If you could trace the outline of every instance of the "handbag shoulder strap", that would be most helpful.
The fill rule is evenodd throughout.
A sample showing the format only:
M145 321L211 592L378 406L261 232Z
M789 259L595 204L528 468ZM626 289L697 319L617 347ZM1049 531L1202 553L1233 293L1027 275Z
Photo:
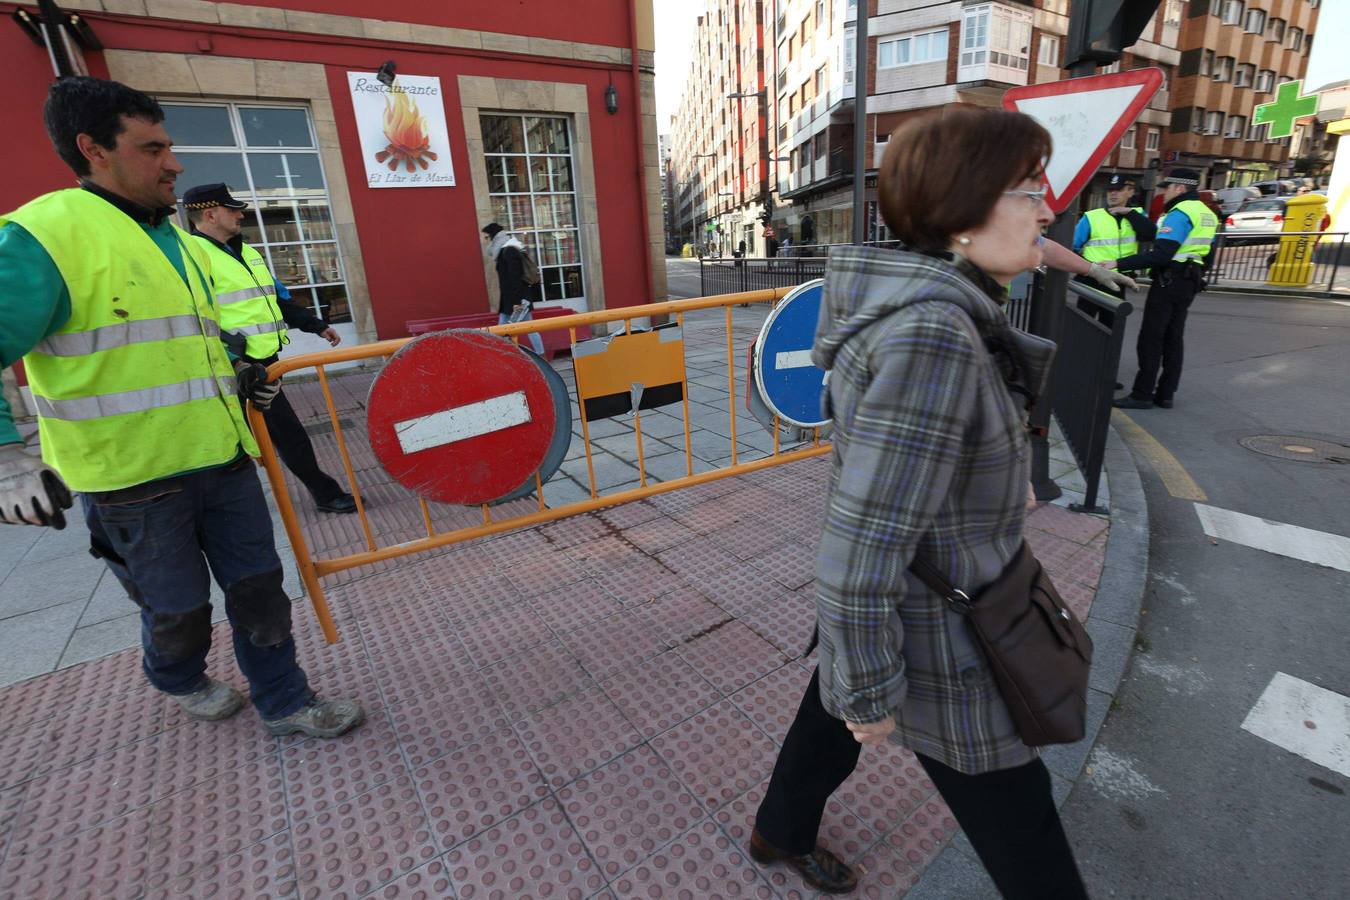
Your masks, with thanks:
M951 585L939 571L928 561L916 556L910 566L910 570L931 589L942 597L954 611L963 614L968 614L973 606L973 599L963 591Z

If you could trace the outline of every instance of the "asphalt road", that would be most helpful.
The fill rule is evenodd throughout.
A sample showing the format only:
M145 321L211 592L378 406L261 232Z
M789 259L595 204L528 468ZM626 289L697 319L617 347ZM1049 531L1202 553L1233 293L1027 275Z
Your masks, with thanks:
M1141 441L1133 441L1150 507L1150 568L1137 649L1088 767L1065 807L1063 815L1094 897L1185 898L1341 898L1350 893L1350 777L1350 749L1335 772L1241 727L1278 672L1343 696L1350 695L1350 573L1205 534L1201 506L1247 514L1252 544L1272 546L1280 523L1350 537L1350 464L1280 460L1245 449L1238 439L1259 435L1287 436L1276 445L1308 446L1320 439L1350 445L1350 304L1213 294L1196 300L1187 326L1187 362L1174 410L1131 411L1130 417L1165 448L1140 456ZM1316 728L1350 748L1350 721L1341 719L1278 703L1273 712L1312 733ZM1297 555L1336 540L1302 532L1287 551ZM1132 328L1119 378L1128 385L1135 373ZM1184 499L1187 474L1206 499Z
M702 296L699 273L699 260L668 257L666 261L668 288L670 299L684 299Z

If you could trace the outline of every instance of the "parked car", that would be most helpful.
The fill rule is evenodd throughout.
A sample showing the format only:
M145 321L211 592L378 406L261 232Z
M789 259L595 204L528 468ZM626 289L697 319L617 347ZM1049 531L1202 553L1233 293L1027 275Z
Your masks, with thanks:
M1245 200L1260 198L1262 195L1259 189L1252 187L1231 187L1219 190L1215 192L1220 205L1220 215L1225 217L1237 212Z
M1285 179L1279 179L1256 182L1249 186L1256 189L1264 196L1282 196L1295 194L1298 184L1295 180Z
M1262 197L1245 200L1237 211L1225 218L1226 243L1233 245L1240 243L1268 243L1277 240L1273 235L1282 229L1287 206L1286 200L1278 197Z

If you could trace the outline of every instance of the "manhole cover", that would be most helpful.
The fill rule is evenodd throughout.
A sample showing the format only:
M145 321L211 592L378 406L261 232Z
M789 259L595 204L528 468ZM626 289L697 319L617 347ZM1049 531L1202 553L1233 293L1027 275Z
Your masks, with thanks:
M1288 435L1257 435L1239 439L1240 445L1257 453L1280 459L1316 463L1335 463L1350 464L1350 445L1306 436Z

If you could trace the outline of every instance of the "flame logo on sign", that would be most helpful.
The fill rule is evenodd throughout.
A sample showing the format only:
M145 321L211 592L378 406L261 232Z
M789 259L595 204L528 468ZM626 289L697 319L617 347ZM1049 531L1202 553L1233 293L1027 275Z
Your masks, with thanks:
M438 160L437 154L429 149L429 143L427 119L418 109L417 104L406 92L395 90L393 103L386 95L383 122L384 135L388 142L386 148L374 154L377 162L386 163L391 171L396 171L402 163L409 172L414 172L419 165L424 170L429 168L429 161Z

